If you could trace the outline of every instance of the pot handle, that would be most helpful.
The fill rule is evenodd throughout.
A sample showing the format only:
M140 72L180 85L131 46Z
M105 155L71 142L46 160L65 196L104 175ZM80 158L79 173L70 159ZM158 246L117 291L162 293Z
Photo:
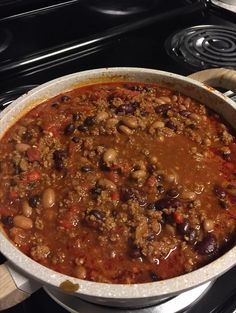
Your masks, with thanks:
M234 70L222 68L216 68L212 69L209 69L197 72L187 76L198 81L203 82L213 87L220 87L236 92L236 71Z
M0 287L0 311L7 309L23 301L29 297L36 290L41 287L41 286L25 277L15 270L13 266L8 262L4 262L6 263L0 265L0 278L1 282Z

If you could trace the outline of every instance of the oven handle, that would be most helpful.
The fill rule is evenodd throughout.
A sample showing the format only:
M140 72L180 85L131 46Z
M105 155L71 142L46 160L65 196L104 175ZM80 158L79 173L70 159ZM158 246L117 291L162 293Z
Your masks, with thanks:
M209 69L200 71L187 76L198 81L203 82L213 87L221 87L225 89L230 90L236 93L236 71L234 70L222 68L216 68L212 69Z
M20 303L29 297L33 293L41 287L43 287L40 284L33 280L31 280L23 275L18 271L16 271L9 261L8 261L0 265L0 275L1 279L0 290L0 311L5 310L15 305Z

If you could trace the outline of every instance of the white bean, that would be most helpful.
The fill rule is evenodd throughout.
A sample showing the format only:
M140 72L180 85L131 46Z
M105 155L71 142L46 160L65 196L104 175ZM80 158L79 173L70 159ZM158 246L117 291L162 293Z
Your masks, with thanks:
M122 119L122 123L126 126L132 129L134 129L138 127L138 123L137 118L130 116L132 117L123 117Z
M164 102L165 103L170 103L171 102L171 98L166 96L162 96L158 98L160 99L159 100Z
M196 199L196 193L188 190L184 190L182 193L181 198L185 200L190 200L192 201Z
M204 230L208 232L212 231L214 228L214 221L210 219L206 219L205 221L204 219L203 226Z
M33 223L31 219L22 215L17 215L13 218L13 222L14 226L27 230L31 229L33 227Z
M131 173L132 178L137 180L144 179L146 176L146 171L142 170L137 170Z
M110 180L105 178L101 178L100 180L99 178L98 185L101 187L105 189L112 190L110 191L115 191L117 188L115 184L111 181Z
M114 163L117 157L117 153L115 149L110 148L106 150L103 156L103 159L105 163L109 165L110 164Z
M31 208L27 200L24 200L22 203L22 212L25 217L30 217L32 214L32 206Z
M116 118L109 118L106 123L106 128L113 128L114 127L118 124L119 120Z
M97 123L104 121L108 119L109 115L107 112L103 111L99 112L98 112L95 118Z
M21 143L17 143L15 147L18 152L25 152L31 147L27 144Z
M151 128L156 129L165 127L165 126L164 122L160 121L158 121L154 122L151 126Z
M131 135L133 132L130 128L124 125L120 125L119 128L120 131L127 135Z
M44 208L48 208L52 207L55 203L55 192L52 188L48 188L44 190L42 197L42 203Z

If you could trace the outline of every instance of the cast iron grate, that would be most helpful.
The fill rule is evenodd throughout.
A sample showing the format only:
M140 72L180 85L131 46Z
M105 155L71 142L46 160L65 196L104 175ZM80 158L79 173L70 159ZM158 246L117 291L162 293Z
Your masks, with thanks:
M177 62L185 65L189 65L195 69L202 69L216 67L236 68L236 33L235 29L229 27L210 25L202 25L188 28L179 31L171 35L166 41L165 45L167 53Z

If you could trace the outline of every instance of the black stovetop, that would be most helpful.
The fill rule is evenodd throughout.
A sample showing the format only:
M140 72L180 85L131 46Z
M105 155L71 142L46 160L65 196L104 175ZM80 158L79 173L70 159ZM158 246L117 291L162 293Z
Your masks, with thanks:
M86 7L86 3L109 3L109 1L75 0L66 1L60 0L51 1L37 0L4 0L0 6L0 107L8 103L32 87L57 77L78 71L95 68L117 66L129 66L159 69L185 75L187 75L199 69L178 62L169 56L165 49L166 39L172 34L185 28L201 25L226 26L236 31L236 16L231 13L210 5L210 1L172 0L147 0L150 10L145 6L143 1L135 0L135 6L132 6L132 1L124 2L130 4L130 10L125 11L125 6L121 6L116 13L107 11L107 5L98 8L91 5ZM185 312L192 313L200 312L209 313L223 312L227 313L236 311L236 267L217 280L205 296ZM13 308L6 311L6 313L53 312L63 313L67 312L58 305L41 289L24 302ZM0 257L0 262L4 260ZM1 47L2 42L5 46Z

